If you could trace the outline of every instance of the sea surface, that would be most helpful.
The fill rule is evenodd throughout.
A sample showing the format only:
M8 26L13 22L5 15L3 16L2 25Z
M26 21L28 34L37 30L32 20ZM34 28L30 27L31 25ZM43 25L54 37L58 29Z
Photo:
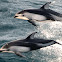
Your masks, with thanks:
M14 15L18 12L25 9L39 8L44 4L47 2L51 1L52 3L54 0L0 0L0 47L6 43L7 42L14 41L12 40L24 39L30 34L37 31L38 33L34 36L39 38L48 39L55 40L61 43L62 43L62 22L56 22L58 21L52 22L45 22L47 23L43 22L39 25L41 26L36 27L29 23L28 21L17 19L14 18ZM14 55L16 54L8 53L0 53L0 62L62 62L62 46L57 44L53 44L55 45L47 46L49 47L42 48L38 50L33 51L25 53L21 53L27 57L25 58L21 57ZM56 0L54 1L56 2L50 5L50 9L51 9L57 12L62 13L62 0Z

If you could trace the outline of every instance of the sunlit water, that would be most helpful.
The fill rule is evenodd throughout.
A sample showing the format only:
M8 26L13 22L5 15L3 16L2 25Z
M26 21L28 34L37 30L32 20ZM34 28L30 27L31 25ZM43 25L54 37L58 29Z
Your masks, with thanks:
M53 22L49 22L43 23L45 22L40 23L40 26L36 27L35 27L28 22L23 20L15 19L14 18L15 13L24 9L39 8L44 4L49 1L55 1L53 0L0 0L0 46L4 45L7 41L8 42L19 39L23 39L27 37L27 36L33 32L37 31L38 33L37 32L36 37L40 38L49 39L56 40L60 42L61 44L62 42L61 43L62 39L62 22L56 22L58 21ZM42 48L38 50L26 53L21 53L26 56L26 58L22 58L15 55L16 54L8 53L0 53L0 62L15 62L13 61L20 62L62 62L62 46L57 44L53 45L52 45L45 48ZM54 0L56 1L55 3L50 5L50 9L51 9L60 13L62 13L62 1L60 0Z

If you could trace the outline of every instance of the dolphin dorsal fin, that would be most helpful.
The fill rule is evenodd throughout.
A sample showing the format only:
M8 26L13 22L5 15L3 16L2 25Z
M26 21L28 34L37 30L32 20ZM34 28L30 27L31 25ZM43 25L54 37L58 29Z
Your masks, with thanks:
M51 2L49 2L45 3L40 9L43 9L41 8L45 9L49 9L49 4L51 4Z
M31 34L25 39L29 39L34 38L34 35L38 32L35 32Z

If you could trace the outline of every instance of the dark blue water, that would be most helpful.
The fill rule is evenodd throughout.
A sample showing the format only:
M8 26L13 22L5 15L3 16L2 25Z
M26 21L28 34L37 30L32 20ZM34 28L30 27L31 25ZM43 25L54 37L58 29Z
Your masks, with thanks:
M16 19L14 19L14 15L18 12L24 9L39 8L44 4L47 2L48 2L48 0L0 0L0 47L6 43L7 42L8 42L19 39L23 39L25 38L30 34L35 31L36 31L40 32L37 34L37 37L42 38L49 39L60 40L61 42L62 38L62 22L51 22L41 23L41 26L37 27L37 28L32 25L27 21ZM0 62L15 62L13 61L18 62L62 62L62 48L61 48L62 46L61 46L57 44L51 46L44 48L43 48L39 50L34 51L26 53L21 53L26 56L26 58L22 58L15 55L16 54L8 53L0 53ZM51 9L56 11L60 13L62 13L62 2L61 0L57 0L55 3L50 5L50 7ZM53 1L54 0L49 0L49 1Z

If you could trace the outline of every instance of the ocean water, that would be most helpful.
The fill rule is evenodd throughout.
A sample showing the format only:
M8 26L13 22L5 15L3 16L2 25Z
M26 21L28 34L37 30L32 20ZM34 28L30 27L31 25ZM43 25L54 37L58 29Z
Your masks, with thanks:
M40 8L41 6L47 2L51 1L52 3L54 0L0 0L0 47L6 43L7 42L8 42L19 39L23 39L27 37L27 36L33 32L37 31L38 33L37 32L36 37L41 38L48 39L52 39L57 41L61 43L62 43L62 22L56 22L58 21L52 22L48 22L44 23L43 21L40 25L41 26L35 27L27 21L24 20L14 19L14 15L18 12L24 9ZM0 62L15 62L13 61L18 62L62 62L62 46L57 44L49 46L48 47L42 48L38 50L33 51L26 53L21 53L27 57L25 58L24 58L14 55L16 54L8 53L0 53ZM60 13L62 13L62 0L56 0L54 1L56 2L50 5L50 9L51 9Z

